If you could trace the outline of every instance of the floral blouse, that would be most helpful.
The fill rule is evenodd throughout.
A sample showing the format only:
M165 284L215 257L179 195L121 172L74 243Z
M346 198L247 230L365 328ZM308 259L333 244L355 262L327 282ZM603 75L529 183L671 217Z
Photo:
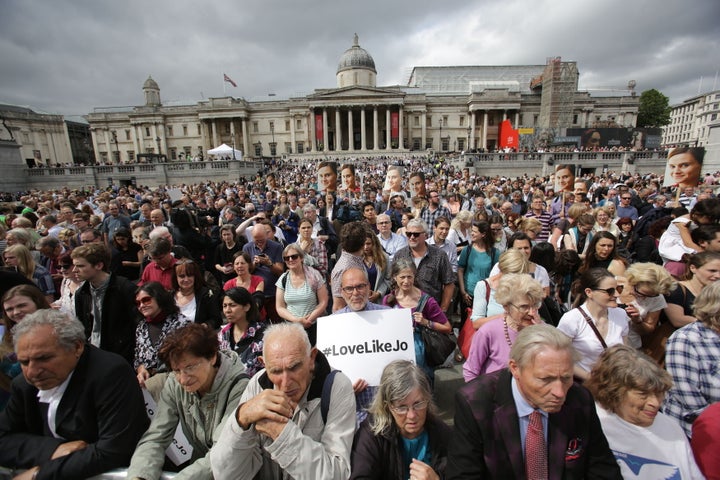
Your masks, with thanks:
M245 333L239 342L235 343L233 336L233 328L234 324L230 323L225 324L218 333L219 347L222 350L232 350L236 352L245 366L248 375L252 376L264 367L257 358L262 354L264 330L267 326L263 323L256 322L249 325Z
M148 324L143 318L136 328L136 341L134 361L134 368L137 369L141 364L148 370L163 371L167 370L166 366L159 361L158 354L159 349L166 336L181 327L192 322L186 317L180 313L169 315L162 324L160 336L154 344L151 339Z

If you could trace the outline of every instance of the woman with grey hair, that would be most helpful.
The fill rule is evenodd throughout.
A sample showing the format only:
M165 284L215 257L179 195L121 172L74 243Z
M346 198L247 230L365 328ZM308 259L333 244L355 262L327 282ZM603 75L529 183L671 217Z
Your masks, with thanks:
M443 477L447 459L447 446L450 435L450 428L436 416L429 381L421 369L408 360L396 360L387 365L383 371L378 389L369 410L370 415L361 425L355 437L351 457L351 479L404 479L411 478L436 480Z
M316 344L316 320L325 313L328 302L328 291L323 277L315 268L304 265L305 251L296 243L290 243L283 251L283 258L288 270L280 276L276 283L276 309L279 316L286 321L303 324L312 345Z
M696 321L681 328L671 335L666 345L666 368L672 377L674 385L669 391L663 406L663 412L677 419L689 438L692 434L692 423L710 404L720 401L720 376L717 369L720 364L720 313L717 308L720 303L720 282L716 281L707 285L695 299L693 310Z
M606 349L600 356L591 373L590 378L585 384L595 398L597 412L605 435L625 478L703 478L694 460L690 445L681 428L675 420L659 412L663 398L672 385L671 376L649 357L631 347L619 344Z
M520 331L525 327L542 322L537 309L541 306L544 293L542 285L527 274L510 273L502 276L494 293L494 300L502 306L504 313L500 316L496 316L483 325L473 336L468 358L463 367L463 375L466 383L480 375L499 370L507 366L511 348Z

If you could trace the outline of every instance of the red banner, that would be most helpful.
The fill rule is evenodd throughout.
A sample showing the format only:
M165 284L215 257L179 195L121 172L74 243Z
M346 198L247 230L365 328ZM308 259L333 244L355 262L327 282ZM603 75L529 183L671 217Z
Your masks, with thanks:
M396 140L399 136L399 112L391 112L391 138Z
M323 141L323 115L321 114L316 114L315 117L315 139L321 142Z
M512 128L511 120L504 120L500 125L498 135L498 143L500 148L514 148L517 150L519 147L519 135L518 130Z

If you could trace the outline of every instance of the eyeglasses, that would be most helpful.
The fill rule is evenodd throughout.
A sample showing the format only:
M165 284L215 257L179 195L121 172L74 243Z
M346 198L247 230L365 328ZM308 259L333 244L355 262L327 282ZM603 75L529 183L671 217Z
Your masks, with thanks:
M142 305L148 305L153 301L153 297L149 296L145 297L143 297L136 300L136 304L139 308Z
M403 405L401 406L397 406L389 405L390 410L399 415L406 415L411 409L416 412L425 410L428 406L429 402L427 401L421 401L417 402L410 406Z
M638 291L636 287L633 287L633 294L635 297L642 298L647 298L652 297L655 295L650 295L644 294Z
M410 238L418 237L421 235L425 234L425 232L414 232L406 231L406 235Z
M197 368L201 363L202 362L197 362L194 364L192 364L180 369L174 369L173 372L176 376L183 374L186 376L189 376L193 374Z
M301 256L298 254L290 254L292 255L284 256L283 258L285 262L293 260L292 261L296 260Z
M606 293L607 295L611 296L615 296L616 293L620 295L623 291L624 287L623 285L618 285L617 287L605 289L593 289L591 290L598 291L602 291Z
M501 227L497 228L491 228L491 231L495 232L499 232L503 230L503 228Z
M631 197L621 197L622 200L631 200Z
M532 310L537 310L541 307L541 303L539 303L531 305L517 305L510 303L510 305L517 309L520 313L525 314L529 313Z
M71 264L61 264L60 266L59 264L59 269L64 270L72 269L73 267L73 265Z
M392 222L386 221L379 221L378 220L377 225L382 225L389 224Z
M342 291L347 294L351 294L356 291L360 292L364 290L368 287L368 283L363 283L356 285L352 286L348 286L342 287Z

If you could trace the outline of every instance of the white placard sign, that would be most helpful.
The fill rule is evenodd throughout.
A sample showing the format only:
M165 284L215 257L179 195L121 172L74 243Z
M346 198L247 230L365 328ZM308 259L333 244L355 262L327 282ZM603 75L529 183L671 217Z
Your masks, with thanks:
M179 188L169 188L168 190L167 188L167 193L172 203L173 202L174 202L182 199L183 193L181 189Z
M165 452L167 456L174 464L179 466L188 461L192 458L192 454L194 449L188 440L183 431L180 423L178 423L172 443L167 448ZM146 388L142 388L145 404L147 414L150 419L154 417L157 407L156 403L149 392Z
M317 349L324 353L332 367L340 370L353 381L361 378L366 380L371 387L379 385L383 368L391 361L399 359L415 361L412 320L410 309L389 309L339 314L319 318L317 322Z

